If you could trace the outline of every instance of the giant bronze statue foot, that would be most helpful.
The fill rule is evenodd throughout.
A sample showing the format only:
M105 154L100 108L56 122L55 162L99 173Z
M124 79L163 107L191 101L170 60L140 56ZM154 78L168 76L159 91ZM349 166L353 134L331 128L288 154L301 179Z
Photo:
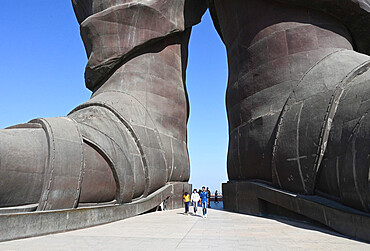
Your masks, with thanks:
M115 197L115 185L114 178L108 164L96 150L80 138L79 130L75 122L67 118L54 118L50 119L36 120L30 123L19 125L0 131L1 151L0 175L3 179L0 186L0 203L1 207L17 206L30 204L36 207L40 201L39 210L77 207L78 203L101 202L113 201ZM65 128L53 126L56 121ZM45 197L43 205L40 200L41 196Z
M0 184L0 207L11 207L29 204L37 206L37 210L62 209L105 203L126 203L147 196L170 182L187 182L189 178L189 165L186 141L186 126L188 114L188 105L185 87L185 73L187 61L187 48L191 26L198 22L205 9L205 4L195 4L190 1L178 1L174 4L166 1L151 2L145 1L115 1L115 3L104 3L100 1L71 1L81 28L81 33L89 59L85 74L86 86L93 91L92 99L77 107L66 117L38 119L0 131L1 148L0 177L7 177Z
M225 1L213 0L211 4L211 11L218 30L227 48L229 67L229 79L227 93L227 105L230 133L228 159L228 169L229 183L224 185L225 207L230 210L257 214L278 212L288 216L294 213L307 216L355 237L370 240L369 217L370 208L369 157L370 152L369 143L370 56L353 51L370 52L368 32L363 31L370 25L370 15L363 1L293 1L287 0ZM357 213L340 214L341 209ZM300 198L305 198L305 205ZM343 229L346 224L352 225Z

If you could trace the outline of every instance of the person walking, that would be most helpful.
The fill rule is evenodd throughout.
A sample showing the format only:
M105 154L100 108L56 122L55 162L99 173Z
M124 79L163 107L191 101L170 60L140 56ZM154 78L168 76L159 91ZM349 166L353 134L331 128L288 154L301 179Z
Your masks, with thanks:
M207 191L206 192L204 185L202 188L202 192L200 193L200 197L203 213L203 218L207 218L207 206L209 202L209 195Z
M202 189L199 189L198 192L199 196L202 191ZM201 201L199 199L198 206L201 207Z
M215 203L219 204L217 203L219 203L218 198L218 192L216 189L215 194Z
M209 203L207 203L209 208L211 208L210 204L211 194L211 190L210 192L209 188L208 186L206 191L208 194L208 199L209 197L208 202Z
M196 215L197 211L197 206L200 199L200 195L198 193L196 189L194 189L192 194L191 197L191 202L193 205L194 214Z
M185 208L185 214L188 215L189 215L189 209L190 199L190 195L186 192L185 191L183 198L184 198Z

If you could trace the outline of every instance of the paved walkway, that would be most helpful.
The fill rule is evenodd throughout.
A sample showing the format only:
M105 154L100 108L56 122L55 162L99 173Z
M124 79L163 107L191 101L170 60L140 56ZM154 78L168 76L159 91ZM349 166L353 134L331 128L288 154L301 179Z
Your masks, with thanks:
M319 227L307 224L279 220L275 220L227 212L219 210L212 208L209 212L209 217L205 219L199 216L187 216L182 214L183 209L151 213L120 221L100 226L64 233L0 243L0 250L176 250L310 250L370 250L370 244L354 241Z

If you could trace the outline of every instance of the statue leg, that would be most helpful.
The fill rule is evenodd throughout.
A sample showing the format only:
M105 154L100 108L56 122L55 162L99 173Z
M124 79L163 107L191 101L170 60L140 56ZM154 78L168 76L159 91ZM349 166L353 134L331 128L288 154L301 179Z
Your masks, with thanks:
M92 99L77 107L67 117L36 119L24 125L19 125L0 131L0 139L5 143L1 153L0 175L10 178L7 183L0 183L0 190L4 200L0 199L1 206L13 206L34 203L38 203L38 210L72 208L85 204L113 201L117 203L124 203L145 196L172 181L186 182L189 178L189 166L186 142L186 125L188 113L188 106L185 88L185 72L187 60L187 47L192 25L198 22L205 9L205 4L194 4L190 1L179 1L175 3L166 1L149 2L145 1L116 1L112 3L103 4L98 1L81 0L72 2L78 19L81 25L81 33L89 59L85 74L86 86L93 91ZM25 142L22 147L17 147L20 137ZM14 149L7 148L14 145ZM22 189L17 189L22 184ZM16 190L16 196L12 194Z
M261 1L237 1L227 2L215 0L211 8L216 25L227 48L229 65L229 79L227 93L227 105L230 133L228 160L228 177L232 181L258 180L289 191L306 194L318 194L341 202L349 206L365 211L369 211L369 197L368 176L369 172L367 138L367 111L370 107L367 102L369 95L369 63L370 57L353 51L352 38L346 27L338 20L321 12L265 0Z

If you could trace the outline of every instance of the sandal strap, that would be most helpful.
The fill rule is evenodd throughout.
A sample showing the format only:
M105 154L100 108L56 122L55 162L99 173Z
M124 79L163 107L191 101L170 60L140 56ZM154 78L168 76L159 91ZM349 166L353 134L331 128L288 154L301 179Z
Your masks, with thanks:
M80 197L81 185L84 173L85 164L84 159L84 151L82 137L76 122L72 119L67 117L59 117L55 118L41 118L30 121L30 123L39 123L45 131L48 143L48 156L45 171L43 187L37 211L60 209L76 208Z

